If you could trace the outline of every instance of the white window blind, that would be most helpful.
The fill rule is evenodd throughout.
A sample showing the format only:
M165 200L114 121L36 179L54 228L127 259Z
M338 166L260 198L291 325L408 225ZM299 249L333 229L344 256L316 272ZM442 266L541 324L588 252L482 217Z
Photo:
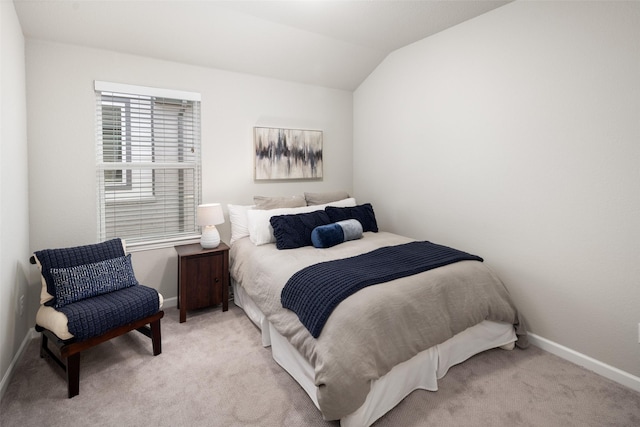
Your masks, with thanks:
M97 183L100 241L116 237L124 238L128 244L158 244L199 237L199 231L196 222L196 210L201 198L200 131L200 94L95 81L96 99Z

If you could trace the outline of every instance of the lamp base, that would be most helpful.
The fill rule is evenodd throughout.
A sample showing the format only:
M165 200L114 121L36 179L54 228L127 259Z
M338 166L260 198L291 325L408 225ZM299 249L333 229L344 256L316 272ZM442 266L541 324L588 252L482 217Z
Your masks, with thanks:
M219 246L220 242L220 236L218 231L216 227L212 225L213 226L204 226L202 230L201 238L200 243L203 248L208 249L215 248Z

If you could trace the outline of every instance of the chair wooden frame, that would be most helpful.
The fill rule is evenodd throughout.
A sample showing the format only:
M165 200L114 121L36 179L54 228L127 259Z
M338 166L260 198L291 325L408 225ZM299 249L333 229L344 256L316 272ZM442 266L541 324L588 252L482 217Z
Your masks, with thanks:
M161 310L154 314L108 331L102 335L90 338L84 341L62 340L52 332L36 324L35 330L42 333L42 338L40 352L41 358L50 358L66 373L68 388L68 397L71 398L79 394L80 362L80 354L81 352L99 344L134 330L137 330L152 340L153 354L155 356L159 355L162 351L161 344L161 333L160 320L164 315L164 311ZM60 354L59 358L49 347L49 341L58 348Z

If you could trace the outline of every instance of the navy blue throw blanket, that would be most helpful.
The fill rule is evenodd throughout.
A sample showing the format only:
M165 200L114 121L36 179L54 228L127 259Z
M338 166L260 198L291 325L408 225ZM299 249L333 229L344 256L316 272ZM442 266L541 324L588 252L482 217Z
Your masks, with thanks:
M386 282L420 273L432 269L465 260L484 261L481 257L473 255L451 248L424 241L385 247L357 256L315 264L296 272L288 281L281 293L281 300L283 307L294 311L314 338L318 338L329 316L338 304L356 292L368 286Z

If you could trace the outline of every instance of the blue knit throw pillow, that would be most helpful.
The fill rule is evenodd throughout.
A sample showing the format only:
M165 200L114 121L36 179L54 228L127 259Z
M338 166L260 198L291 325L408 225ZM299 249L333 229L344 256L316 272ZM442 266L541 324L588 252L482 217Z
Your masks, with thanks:
M371 231L374 232L378 232L378 228L376 218L371 203L364 204L353 207L333 207L329 206L325 208L325 212L329 215L331 222L335 222L350 219L355 219L359 221L363 228L363 232Z
M311 234L314 228L321 225L330 224L329 218L323 210L313 211L313 212L297 214L283 215L278 215L270 217L270 223L273 229L277 249L293 249L312 245Z
M138 285L131 263L131 254L125 256L109 259L103 261L66 268L51 268L50 272L53 278L56 290L56 301L54 307L59 308L72 303L89 298L132 286Z

